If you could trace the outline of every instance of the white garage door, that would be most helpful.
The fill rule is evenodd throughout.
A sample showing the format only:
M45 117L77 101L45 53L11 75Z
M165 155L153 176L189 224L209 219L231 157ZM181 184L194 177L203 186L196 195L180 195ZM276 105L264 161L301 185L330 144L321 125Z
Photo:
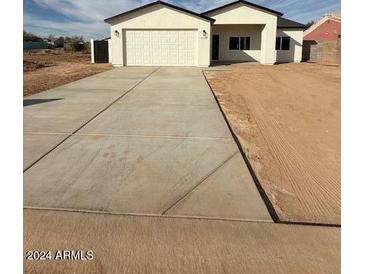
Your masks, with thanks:
M125 35L126 65L143 65L174 66L197 66L197 31L193 30L126 30Z

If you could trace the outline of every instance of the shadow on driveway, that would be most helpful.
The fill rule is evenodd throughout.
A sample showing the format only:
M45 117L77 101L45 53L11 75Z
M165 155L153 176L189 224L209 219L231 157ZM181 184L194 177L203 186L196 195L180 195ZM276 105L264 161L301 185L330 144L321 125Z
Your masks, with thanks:
M32 105L46 103L54 101L63 100L63 98L55 98L53 99L27 99L23 100L23 107Z

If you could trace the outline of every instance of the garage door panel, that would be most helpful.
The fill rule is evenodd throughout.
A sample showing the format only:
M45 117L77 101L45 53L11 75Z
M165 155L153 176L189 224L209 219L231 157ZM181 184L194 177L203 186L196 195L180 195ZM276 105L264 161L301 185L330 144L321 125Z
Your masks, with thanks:
M197 30L126 30L125 35L126 65L140 65L191 66L197 66Z

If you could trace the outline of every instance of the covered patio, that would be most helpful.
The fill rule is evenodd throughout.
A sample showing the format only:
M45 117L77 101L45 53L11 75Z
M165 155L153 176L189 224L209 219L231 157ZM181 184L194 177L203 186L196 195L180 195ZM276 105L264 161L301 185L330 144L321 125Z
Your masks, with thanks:
M266 45L262 41L264 25L260 24L235 25L226 25L213 25L212 30L212 63L218 63L251 62L261 62L261 57L262 47Z

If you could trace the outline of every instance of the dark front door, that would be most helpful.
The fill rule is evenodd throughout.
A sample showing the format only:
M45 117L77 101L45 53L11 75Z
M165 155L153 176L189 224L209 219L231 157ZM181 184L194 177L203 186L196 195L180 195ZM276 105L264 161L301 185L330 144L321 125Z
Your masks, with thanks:
M109 62L108 53L108 41L94 41L94 59L95 63L107 63Z
M219 60L219 35L213 35L212 38L212 60Z

